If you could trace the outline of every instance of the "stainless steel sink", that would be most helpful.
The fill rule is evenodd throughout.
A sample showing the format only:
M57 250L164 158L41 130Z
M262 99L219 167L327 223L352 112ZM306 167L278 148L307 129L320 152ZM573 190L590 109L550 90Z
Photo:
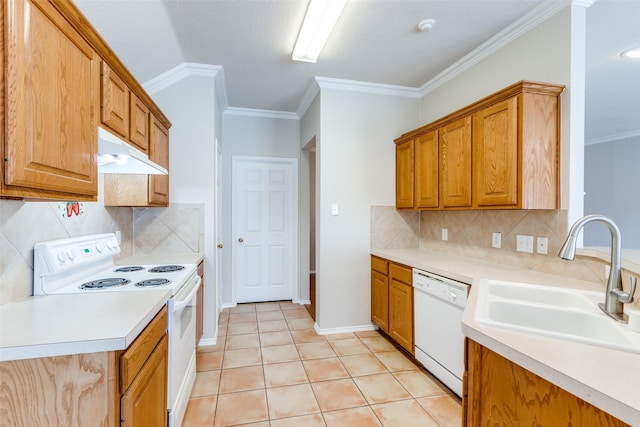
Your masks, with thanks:
M602 299L602 293L572 289L541 286L511 282L485 280L478 285L480 286L476 311L476 321L482 324L555 338L585 343L629 352L640 353L640 334L630 331L625 325L615 321L601 311L596 304Z

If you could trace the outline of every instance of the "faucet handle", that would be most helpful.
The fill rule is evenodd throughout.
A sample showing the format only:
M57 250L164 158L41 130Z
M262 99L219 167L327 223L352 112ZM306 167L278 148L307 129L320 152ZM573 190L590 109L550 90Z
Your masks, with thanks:
M633 302L635 291L636 291L637 277L632 276L631 275L630 280L629 300L630 301L625 302L625 303L629 302L627 303Z
M620 289L615 289L611 291L611 292L616 300L624 304L629 303L633 301L633 297L636 289L637 279L636 277L630 277L630 289L628 293L623 291Z

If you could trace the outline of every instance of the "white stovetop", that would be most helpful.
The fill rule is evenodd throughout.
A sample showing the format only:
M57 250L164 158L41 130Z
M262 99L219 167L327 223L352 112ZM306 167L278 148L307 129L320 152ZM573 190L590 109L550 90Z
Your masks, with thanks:
M105 292L97 294L77 294L33 296L0 307L0 361L122 350L126 349L166 303L170 296L170 290L150 289L141 292Z
M462 330L466 336L599 408L632 425L640 426L640 368L640 354L631 353L492 327L476 323L475 318L478 290L484 278L517 282L593 290L604 292L604 284L588 282L466 258L415 249L393 249L389 250L372 250L371 254L410 266L430 271L472 284L462 323Z

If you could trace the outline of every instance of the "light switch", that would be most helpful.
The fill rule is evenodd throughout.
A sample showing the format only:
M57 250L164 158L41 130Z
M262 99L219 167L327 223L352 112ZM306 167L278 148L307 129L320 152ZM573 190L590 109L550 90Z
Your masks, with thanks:
M448 229L444 228L443 227L441 232L442 234L442 241L447 241L448 239Z
M334 203L331 206L331 215L336 216L339 214L338 204Z

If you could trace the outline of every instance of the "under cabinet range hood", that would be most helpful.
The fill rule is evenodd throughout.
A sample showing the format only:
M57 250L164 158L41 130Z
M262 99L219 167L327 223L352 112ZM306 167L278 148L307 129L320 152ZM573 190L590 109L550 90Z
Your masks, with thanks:
M98 127L98 173L121 174L143 174L168 175L167 169L151 161L147 155L101 127Z

